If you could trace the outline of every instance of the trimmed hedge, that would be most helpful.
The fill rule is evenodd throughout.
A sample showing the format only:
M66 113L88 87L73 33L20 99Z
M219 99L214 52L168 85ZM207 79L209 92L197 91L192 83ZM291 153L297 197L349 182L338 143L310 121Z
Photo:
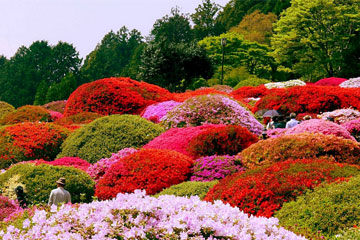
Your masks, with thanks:
M69 191L72 199L72 203L79 203L83 198L85 202L90 202L93 196L95 183L88 174L81 170L71 167L57 166L53 166L45 164L37 165L29 163L14 165L4 173L0 175L0 193L12 199L16 198L14 190L18 185L23 186L28 201L33 204L42 203L47 203L48 201L51 190L56 189L56 181L61 177L66 177L66 184L65 189ZM82 198L81 194L85 194Z
M20 123L25 122L37 122L41 121L43 122L47 122L52 119L51 118L50 112L45 109L45 108L38 106L27 105L21 107L14 111L8 113L4 115L2 119L0 119L0 125L7 125Z
M11 105L10 104L3 101L0 101L0 119L5 115L8 113L15 111L15 108Z
M113 115L99 118L77 130L71 134L61 147L62 151L56 158L67 157L79 157L91 163L94 163L103 158L109 158L113 152L115 153L124 148L132 147L137 148L141 147L159 135L164 131L161 127L141 117L132 115Z

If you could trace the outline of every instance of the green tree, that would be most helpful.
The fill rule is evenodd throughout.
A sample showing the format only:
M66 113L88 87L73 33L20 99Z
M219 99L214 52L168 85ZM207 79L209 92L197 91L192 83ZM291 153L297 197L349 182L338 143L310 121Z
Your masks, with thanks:
M360 24L360 0L293 0L291 7L286 10L276 25L272 43L274 50L274 56L278 62L283 64L292 69L296 73L305 78L311 80L316 80L323 77L339 76L346 77L357 76L360 72L360 63L359 58L352 59L353 63L349 64L348 56L359 56L358 52L360 44L359 38Z
M140 70L141 60L142 55L144 50L147 45L146 43L143 43L139 45L138 46L134 51L131 57L129 62L124 68L122 71L121 76L125 77L129 77L133 79L137 79L137 76Z

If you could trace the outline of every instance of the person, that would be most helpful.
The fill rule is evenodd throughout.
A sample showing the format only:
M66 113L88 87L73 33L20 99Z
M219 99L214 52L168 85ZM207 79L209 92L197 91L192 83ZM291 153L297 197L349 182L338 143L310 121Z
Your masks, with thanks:
M296 120L296 115L295 113L291 113L290 116L290 122L289 120L286 124L286 128L291 128L299 124L299 121Z
M26 198L26 194L24 192L23 187L19 185L15 188L15 192L17 196L17 199L21 208L27 208L28 204Z
M286 127L286 123L284 118L283 116L279 116L277 120L274 124L274 127L277 128L284 128Z
M271 121L267 124L266 128L267 130L272 129L276 128L275 127L274 125L277 120L277 116L273 116L272 118L271 116Z
M57 189L52 190L50 196L48 204L50 206L54 204L57 205L64 203L71 203L71 196L69 192L64 189L65 184L66 182L65 178L60 178L58 179L60 180L56 181L57 185Z
M303 121L310 120L313 118L309 115L307 115L303 117Z

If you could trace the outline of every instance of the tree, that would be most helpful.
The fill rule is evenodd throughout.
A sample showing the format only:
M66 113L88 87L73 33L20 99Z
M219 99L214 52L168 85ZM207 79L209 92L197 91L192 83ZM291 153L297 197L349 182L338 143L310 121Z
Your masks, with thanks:
M203 0L201 5L200 3L197 8L194 10L197 11L193 14L191 14L191 18L194 24L194 30L195 38L199 40L203 39L203 38L216 35L218 31L216 23L216 17L221 7L217 4L216 3L211 1L212 0Z
M141 43L142 45L142 37L140 32L135 29L130 31L124 26L116 33L112 31L105 35L100 44L97 45L94 51L91 52L86 58L84 64L81 69L81 83L92 81L99 79L108 77L121 76L122 72L129 62L134 52Z
M164 87L171 91L184 90L191 84L192 79L197 77L210 78L212 74L212 68L209 59L207 58L205 50L195 43L177 43L155 42L151 42L145 49L141 59L142 59L138 78L147 82Z
M277 17L274 13L262 14L259 10L255 10L254 12L245 16L240 23L240 24L230 29L231 32L235 32L243 35L245 40L254 41L263 44L270 45L270 38L273 32L272 28L273 24L277 21Z
M276 25L272 43L274 50L274 56L278 62L290 67L294 72L303 77L310 80L315 80L325 77L339 76L344 77L358 76L360 73L360 59L351 57L353 62L349 66L348 61L348 56L359 56L358 52L360 44L359 38L360 24L360 2L357 0L293 0L291 7L286 10Z

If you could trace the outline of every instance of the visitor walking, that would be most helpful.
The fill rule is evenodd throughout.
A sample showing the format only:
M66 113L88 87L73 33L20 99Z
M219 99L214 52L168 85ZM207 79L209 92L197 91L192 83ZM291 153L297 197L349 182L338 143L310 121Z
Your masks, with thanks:
M17 186L15 189L15 194L16 192L17 199L21 208L27 208L28 204L26 198L26 194L25 194L22 186Z
M57 205L64 203L71 203L71 196L69 192L64 189L65 183L66 182L65 178L60 178L57 182L56 180L57 185L57 189L52 190L50 196L48 204L50 206L54 204Z
M289 120L286 124L286 128L291 128L299 124L299 122L300 121L296 120L296 115L295 113L291 113L290 116L290 122Z

